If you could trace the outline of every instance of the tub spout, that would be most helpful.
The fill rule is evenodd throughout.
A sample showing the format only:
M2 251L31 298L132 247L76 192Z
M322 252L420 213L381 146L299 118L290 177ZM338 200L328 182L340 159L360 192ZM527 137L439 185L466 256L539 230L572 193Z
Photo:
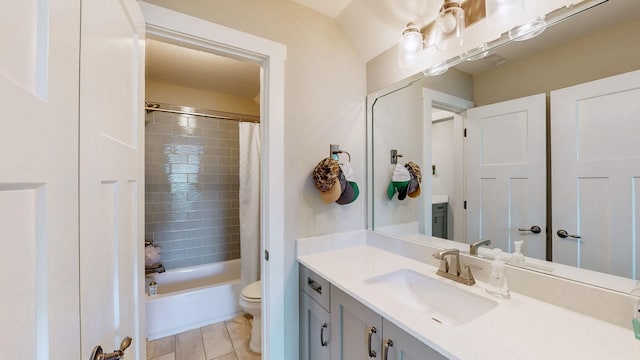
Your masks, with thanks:
M165 272L165 267L161 264L152 264L154 265L146 266L145 267L145 275L151 274L154 273L161 273Z

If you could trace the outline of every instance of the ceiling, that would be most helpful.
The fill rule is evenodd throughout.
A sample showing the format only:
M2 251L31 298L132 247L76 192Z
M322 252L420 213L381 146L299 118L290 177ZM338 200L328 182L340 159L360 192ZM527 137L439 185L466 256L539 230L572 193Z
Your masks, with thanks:
M353 1L351 0L329 0L331 1L323 0L291 0L299 4L317 11L322 13L332 18L335 18L348 5Z
M435 12L442 0L290 0L319 12L336 20L365 62L370 60L393 46L397 43L399 33L410 20L421 26L435 19ZM239 61L201 51L185 48L149 39L147 39L146 76L150 80L215 92L221 92L253 99L259 92L260 87L259 80L260 69L258 65Z
M419 27L430 22L437 16L435 12L442 0L291 0L335 19L365 61L372 59L397 43L399 32L408 21L414 21ZM244 62L196 50L184 48L152 40L147 40L147 79L171 83L182 86L235 95L253 99L259 94L260 84L260 69L257 64ZM514 60L531 52L540 51L545 47L561 44L565 36L583 34L593 31L598 27L638 15L639 7L636 0L611 0L597 8L608 9L606 13L590 11L580 17L579 23L571 26L571 31L555 26L547 30L537 39L533 39L516 45L502 48L495 54L507 60ZM488 70L496 66L489 61L498 60L493 56L483 61L468 62L458 65L458 69L472 74Z
M182 47L150 39L146 39L146 78L149 80L212 92L228 94L250 99L254 99L260 93L260 66L255 63L241 61L198 50Z

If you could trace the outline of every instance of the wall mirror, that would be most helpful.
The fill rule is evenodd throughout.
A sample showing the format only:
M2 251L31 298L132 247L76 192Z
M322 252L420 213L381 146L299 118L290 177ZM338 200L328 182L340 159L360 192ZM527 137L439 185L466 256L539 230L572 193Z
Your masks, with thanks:
M640 99L640 5L634 0L584 1L592 5L556 21L537 37L524 41L501 41L489 46L482 59L478 51L450 59L451 68L444 74L431 77L416 76L368 96L369 175L369 227L375 231L385 232L442 247L456 247L468 252L470 243L487 239L506 253L513 253L520 245L527 259L522 265L535 270L627 293L640 274L640 246L636 245L640 230L640 191L640 142L633 139L640 131L640 103L631 99ZM411 160L421 166L422 180L419 197L401 196L394 184L391 150L397 150L396 162L402 166ZM503 175L505 164L518 169L526 162L530 169ZM483 246L479 254L490 257L491 252ZM469 57L480 58L473 61L464 61ZM559 119L574 119L568 123ZM562 214L574 214L566 219Z

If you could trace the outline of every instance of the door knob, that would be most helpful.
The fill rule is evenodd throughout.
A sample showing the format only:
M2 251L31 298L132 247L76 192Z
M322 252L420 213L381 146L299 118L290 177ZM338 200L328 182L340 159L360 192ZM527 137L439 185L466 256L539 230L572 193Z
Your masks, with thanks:
M110 353L104 353L102 347L98 345L94 348L90 358L90 360L120 360L124 355L124 351L131 345L132 339L131 337L125 337L120 344L120 348Z
M561 238L566 238L568 237L576 239L581 239L581 236L577 235L574 235L568 234L567 230L561 229L557 231L557 235Z
M529 228L519 228L518 230L522 232L527 232L527 231L531 232L535 234L537 234L541 232L541 228L539 227L540 226L534 225Z

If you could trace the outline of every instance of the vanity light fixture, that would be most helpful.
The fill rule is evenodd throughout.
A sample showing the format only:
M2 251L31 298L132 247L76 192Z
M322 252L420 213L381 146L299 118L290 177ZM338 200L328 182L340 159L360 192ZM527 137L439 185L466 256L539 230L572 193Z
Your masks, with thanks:
M435 29L436 35L435 41L437 50L446 51L459 47L464 44L465 21L465 14L459 2L455 0L445 0L436 19L436 25Z
M402 33L399 43L399 66L402 68L408 68L416 66L421 63L424 38L419 28L413 23L408 23Z
M460 59L463 61L473 61L482 59L492 54L493 51L485 41L479 46L475 48L469 50L460 55Z
M428 77L431 76L435 76L440 75L444 73L448 70L449 66L446 61L423 71L423 74Z
M530 39L539 35L545 30L546 26L546 22L544 17L538 17L522 25L515 27L508 31L508 35L510 40L518 41L522 41Z
M525 6L524 0L485 0L485 8L487 19L487 25L494 27L504 27L509 25L513 25L524 12Z
M461 46L464 42L464 32L466 27L465 18L465 12L461 5L461 1L457 0L443 0L442 4L432 27L430 34L434 35L436 48L441 51L451 50ZM398 63L401 68L410 68L418 65L421 63L425 37L420 28L414 23L410 22L403 30L398 43L399 47L398 54Z

